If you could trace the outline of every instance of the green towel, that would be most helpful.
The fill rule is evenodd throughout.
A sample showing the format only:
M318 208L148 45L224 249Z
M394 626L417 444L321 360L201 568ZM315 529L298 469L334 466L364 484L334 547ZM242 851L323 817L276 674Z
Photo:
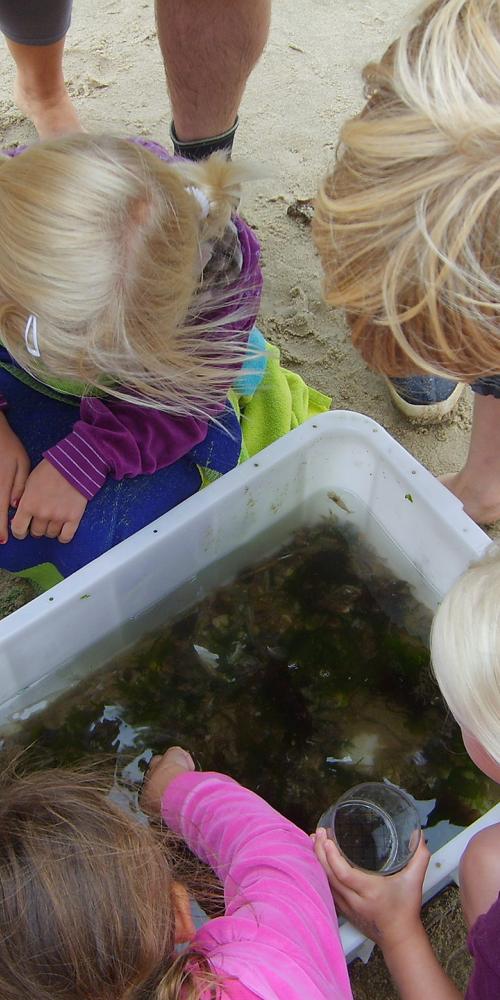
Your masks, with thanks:
M251 397L238 396L233 390L229 394L231 402L240 418L242 431L242 447L240 462L249 458L310 418L330 409L332 399L319 391L309 387L299 375L282 367L280 363L280 351L274 346L267 343L268 361L265 374L261 384Z
M43 592L48 590L64 579L54 565L49 563L44 563L19 572L14 575L28 579L38 586Z

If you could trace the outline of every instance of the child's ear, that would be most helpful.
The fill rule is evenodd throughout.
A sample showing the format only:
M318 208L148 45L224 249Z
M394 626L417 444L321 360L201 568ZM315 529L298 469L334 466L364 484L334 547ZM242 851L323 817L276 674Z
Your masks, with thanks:
M175 944L181 944L191 941L195 934L196 930L191 911L190 898L185 886L174 880L172 887L172 895L175 912Z

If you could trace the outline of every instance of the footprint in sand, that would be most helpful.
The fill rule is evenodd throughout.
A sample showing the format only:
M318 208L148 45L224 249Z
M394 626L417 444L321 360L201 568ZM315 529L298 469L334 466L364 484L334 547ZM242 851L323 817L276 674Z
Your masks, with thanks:
M98 55L82 48L75 47L67 50L65 61L65 73L68 92L72 98L85 97L93 97L97 92L108 88L116 81L113 73L111 60L102 55Z

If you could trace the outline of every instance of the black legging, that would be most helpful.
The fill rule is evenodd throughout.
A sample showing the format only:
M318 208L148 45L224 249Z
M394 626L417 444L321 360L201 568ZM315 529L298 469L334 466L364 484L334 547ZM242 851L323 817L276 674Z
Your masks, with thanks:
M72 0L0 0L0 30L11 40L19 44L40 46L52 44L64 37L70 25L72 5Z

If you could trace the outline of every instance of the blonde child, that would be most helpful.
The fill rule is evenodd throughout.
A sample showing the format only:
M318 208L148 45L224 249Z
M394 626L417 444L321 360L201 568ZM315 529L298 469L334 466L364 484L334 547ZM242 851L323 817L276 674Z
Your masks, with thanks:
M189 753L173 747L153 762L142 798L143 807L169 825L201 859L211 865L223 883L226 912L195 932L186 890L173 880L169 841L111 803L96 786L96 774L85 776L61 770L36 773L3 785L0 803L0 995L5 1000L236 1000L347 1000L352 997L328 881L315 857L310 838L255 795L227 777L214 773L196 773ZM181 955L176 954L175 943L188 945Z
M240 184L248 172L216 154L199 164L174 159L154 142L79 135L40 144L0 160L0 341L0 543L0 566L17 570L51 561L65 576L154 519L247 456L309 415L329 406L325 396L291 391L289 382L297 377L286 373L255 327L262 286L258 240L237 212ZM10 536L7 523L9 506L13 511Z
M463 470L446 478L446 485L461 499L467 512L480 523L500 518L500 183L500 3L496 0L437 0L426 4L417 23L389 48L379 63L367 65L363 74L368 101L360 115L342 127L336 165L320 187L314 235L324 264L326 301L346 309L353 341L369 365L389 378L392 398L405 414L421 422L439 418L453 408L465 383L471 384L475 394L474 417L469 453Z
M461 728L465 748L476 765L493 780L500 783L500 552L496 551L468 570L447 594L434 619L431 636L431 652L434 671L443 696ZM423 839L413 860L401 873L385 878L367 874L350 867L331 841L326 840L326 831L320 829L315 838L316 852L327 873L338 905L344 913L381 947L387 965L403 1000L420 1000L423 996L437 1000L454 1000L462 995L441 969L420 920L422 886L429 858ZM460 882L463 909L469 932L469 947L475 961L466 996L468 1000L496 1000L500 995L500 953L498 947L500 929L500 823L480 831L470 842L461 861Z

